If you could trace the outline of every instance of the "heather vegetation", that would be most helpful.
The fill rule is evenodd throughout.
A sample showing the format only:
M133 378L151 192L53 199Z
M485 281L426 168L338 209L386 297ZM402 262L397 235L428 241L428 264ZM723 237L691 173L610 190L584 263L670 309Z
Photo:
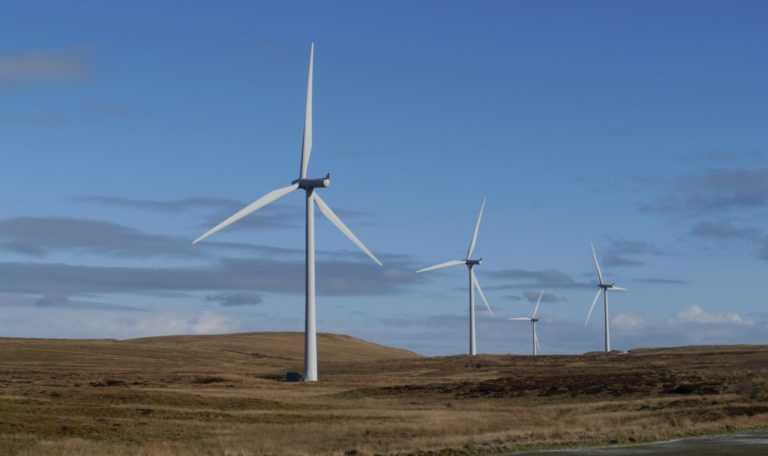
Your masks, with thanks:
M286 371L302 371L303 335L296 333L264 333L214 336L180 336L127 340L64 340L0 339L0 455L112 455L413 454L480 454L535 448L647 441L768 426L768 346L722 346L637 350L624 354L588 354L580 356L482 356L425 357L340 335L320 334L318 344L321 377L318 383L284 382Z

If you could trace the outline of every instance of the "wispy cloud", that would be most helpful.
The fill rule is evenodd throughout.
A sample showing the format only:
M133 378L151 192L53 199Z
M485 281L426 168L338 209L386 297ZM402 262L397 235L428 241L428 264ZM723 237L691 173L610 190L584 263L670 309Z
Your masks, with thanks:
M70 118L64 114L56 113L50 114L34 114L36 115L18 114L10 115L4 114L0 115L0 127L14 127L21 126L44 127L57 127L68 124L70 122Z
M728 163L750 161L754 162L761 161L766 157L758 150L742 151L736 151L719 148L713 148L698 152L683 154L679 155L682 159L689 160L722 163Z
M0 291L29 294L46 297L38 305L78 306L95 305L71 298L95 294L103 295L118 294L154 295L166 293L211 292L207 300L229 306L260 303L262 293L304 293L304 263L303 250L235 243L212 242L193 246L189 239L148 233L111 222L86 219L47 217L20 217L0 220L0 249L38 259L34 262L0 263L0 274L5 276L0 283ZM424 279L411 272L414 268L410 256L382 253L387 265L383 268L368 262L362 253L354 251L321 251L317 263L318 293L328 295L384 295L401 293L414 283ZM114 260L160 257L194 261L195 266L171 266L163 268L67 264L60 262L45 263L38 260L57 254L59 258L68 253L102 256L114 265ZM237 252L249 253L247 260L228 255Z
M550 303L565 302L569 300L566 297L557 295L553 293L545 292L541 296L541 303ZM537 302L542 291L527 290L523 292L523 297L531 303Z
M0 53L0 83L41 82L51 81L62 82L72 82L81 80L84 76L86 66L84 60L74 52L37 50L18 53Z
M205 297L205 301L217 303L223 306L231 306L229 307L261 304L263 301L263 297L253 292L243 291L241 292L232 292L212 294Z
M636 282L659 285L678 285L687 284L687 281L677 279L669 278L652 277L650 278L640 278L633 280Z
M248 203L231 199L199 196L172 200L158 200L127 198L116 196L84 195L72 198L71 201L119 209L126 209L166 213L185 213L196 214L204 220L195 226L200 230L200 234L246 206ZM280 201L267 206L234 224L227 228L227 232L266 229L282 229L291 228L295 229L303 227L303 211L298 205ZM352 220L356 226L374 224L371 220L371 215L367 212L342 208L334 208L335 213L348 222Z
M535 270L513 269L508 269L504 270L488 271L483 274L491 278L502 280L506 280L513 283L505 285L488 286L487 288L496 290L505 289L540 289L544 288L557 289L584 288L590 288L594 286L592 283L578 282L567 274L557 270Z
M721 169L706 172L702 174L685 176L676 179L671 188L670 194L654 202L640 206L640 210L644 212L650 212L671 214L678 213L698 213L749 208L763 208L768 206L768 169Z
M707 220L696 223L693 227L690 232L693 236L710 239L719 240L728 240L732 239L749 240L755 239L760 237L760 231L753 228L735 226L731 221L725 220L714 221L710 220Z
M642 266L645 262L637 257L639 257L665 254L653 243L641 240L632 240L620 238L609 238L609 242L607 246L600 249L603 256L601 262L604 266L609 267Z
M99 116L104 116L119 119L125 119L138 116L147 116L148 113L131 106L114 103L101 100L89 100L83 104L83 108L86 113L90 113Z
M108 311L127 311L131 312L136 311L146 311L146 309L132 306L120 305L81 300L75 300L71 299L67 296L59 295L45 295L34 301L34 306L40 308L76 309Z
M301 294L304 290L304 261L279 261L264 259L229 259L225 258L204 266L155 268L143 267L87 266L58 263L0 263L0 276L5 277L0 283L0 291L44 295L57 295L74 296L88 294L138 294L151 295L158 292L233 291L249 291L268 293ZM419 278L405 271L402 265L379 267L362 261L317 261L317 289L319 294L355 296L368 295L386 295L402 293Z
M138 199L113 196L85 195L70 199L75 202L113 208L168 213L184 213L199 214L204 221L196 226L201 230L207 230L247 205L247 202L224 198L208 197L194 197L171 200L160 200ZM296 228L303 227L302 210L298 205L280 201L267 206L234 224L228 227L227 231L239 231L259 229ZM334 208L335 212L346 221L354 218L356 226L363 224L372 224L368 219L370 214L366 212L341 208ZM254 199L259 196L255 194Z
M677 222L690 223L687 234L695 239L720 242L731 241L742 241L754 249L756 256L762 259L768 259L768 237L763 229L743 222L763 216L768 206L768 168L742 169L716 169L697 174L680 176L662 185L665 195L650 203L639 206L641 212L658 214L677 218ZM755 161L763 157L761 153L746 154ZM725 158L728 154L715 151L712 155Z
M165 256L192 258L204 256L200 249L194 249L190 243L178 238L145 233L138 230L114 223L88 219L49 217L20 217L0 220L0 248L16 253L38 257L43 257L55 251L69 251L121 257L135 257L139 258Z
M54 253L65 252L83 253L121 258L172 257L176 258L199 259L210 257L210 253L243 252L261 255L279 255L296 257L303 255L303 249L288 248L246 243L226 242L211 240L193 246L190 238L149 233L116 223L90 219L58 217L19 217L17 218L0 219L0 249L19 254L42 258ZM347 252L317 251L320 253L337 257L350 257Z
M72 198L72 201L77 202L112 207L162 212L181 212L201 210L209 211L214 210L218 211L221 210L234 211L240 209L245 205L241 202L225 198L203 197L194 197L171 200L158 200L136 199L112 196L83 195Z

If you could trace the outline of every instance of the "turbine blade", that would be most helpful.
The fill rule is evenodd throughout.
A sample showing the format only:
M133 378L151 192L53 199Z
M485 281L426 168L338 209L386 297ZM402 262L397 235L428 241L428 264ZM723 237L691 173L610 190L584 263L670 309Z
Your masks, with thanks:
M610 288L611 291L628 291L627 289L619 287L615 287L615 286Z
M465 260L452 260L432 266L416 271L418 273L424 272L441 269L466 264Z
M603 279L603 275L599 265L594 246L595 245L591 244L593 256L596 268L598 275L600 286L604 283Z
M538 299L533 313L531 319L535 318L537 312L539 308L544 292L544 290L542 290Z
M528 317L510 317L512 318L508 318L508 320L519 321L528 321L532 320Z
M473 268L472 268L471 272L473 279L473 283L475 287L483 301L487 309L491 316L495 316L495 315L486 298L482 289L481 288L476 275Z
M471 256L475 248L477 240L480 225L486 201L485 198L482 203L480 211L478 215L474 232L468 251L466 259L470 259Z
M308 165L312 148L312 112L313 90L313 71L314 49L314 43L311 43L307 89L307 96L305 114L304 127L300 173L300 178L305 178L307 173Z
M534 336L534 342L537 348L537 352L541 353L541 347L539 343L538 335L536 333Z
M375 256L370 251L351 231L338 217L326 203L322 199L317 193L313 193L312 198L322 213L330 221L348 238L376 263L380 266L383 266L380 260Z
M587 326L589 319L597 301L602 290L600 287L597 292L594 299L589 311L587 318L585 322L585 327Z
M193 245L197 243L259 209L277 200L298 189L298 182L289 186L275 190L265 195L239 211L214 227L193 241Z

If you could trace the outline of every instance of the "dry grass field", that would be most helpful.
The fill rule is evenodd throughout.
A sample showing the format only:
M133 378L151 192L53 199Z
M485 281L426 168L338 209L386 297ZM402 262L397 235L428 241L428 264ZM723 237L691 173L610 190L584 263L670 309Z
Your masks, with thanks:
M383 347L341 335L321 334L318 341L320 382L316 384L283 382L285 372L302 370L303 336L297 333L260 333L213 336L177 336L126 340L64 340L0 339L0 455L117 455L406 454L481 454L535 448L645 441L768 426L768 346L717 346L633 351L627 354L590 354L579 356L486 356L422 357L407 351Z

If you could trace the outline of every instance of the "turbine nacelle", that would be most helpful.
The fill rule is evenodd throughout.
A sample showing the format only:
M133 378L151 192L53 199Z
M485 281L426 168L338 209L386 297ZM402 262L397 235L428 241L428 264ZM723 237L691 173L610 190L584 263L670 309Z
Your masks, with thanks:
M316 188L326 188L330 186L330 172L323 178L317 178L313 179L305 178L301 178L293 181L292 184L298 184L298 188L306 190L312 190Z
M465 264L470 268L476 265L482 264L482 257L476 260L470 259L465 260Z

